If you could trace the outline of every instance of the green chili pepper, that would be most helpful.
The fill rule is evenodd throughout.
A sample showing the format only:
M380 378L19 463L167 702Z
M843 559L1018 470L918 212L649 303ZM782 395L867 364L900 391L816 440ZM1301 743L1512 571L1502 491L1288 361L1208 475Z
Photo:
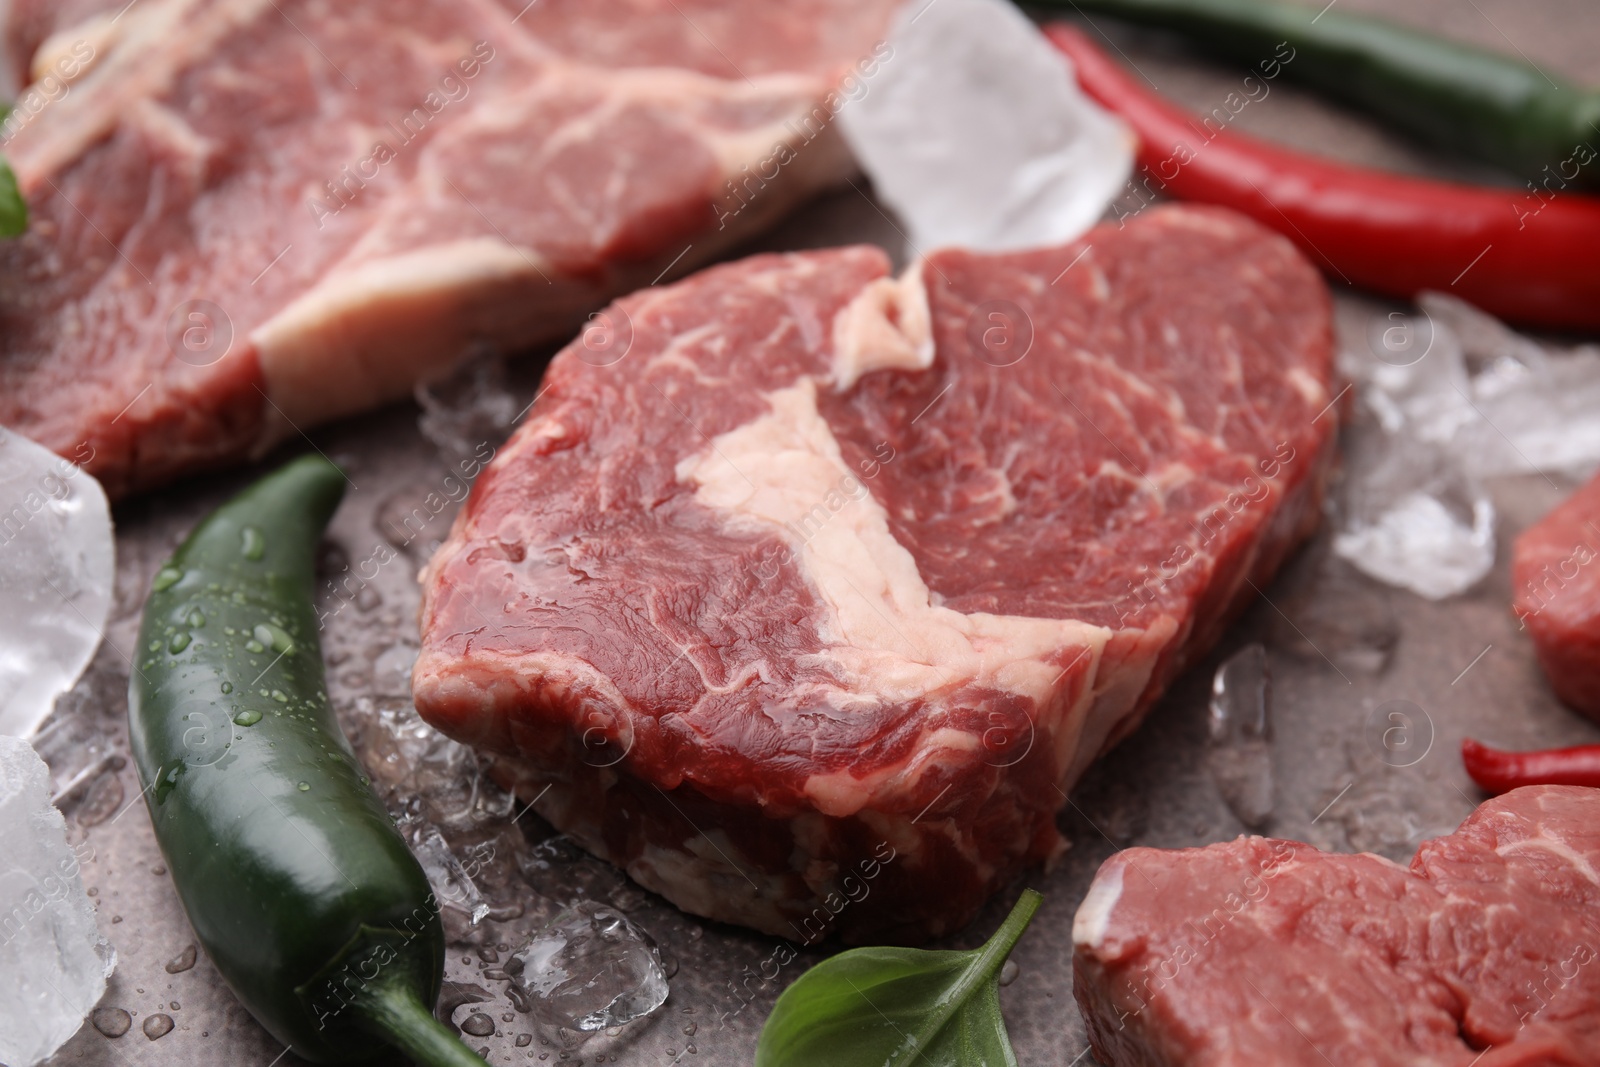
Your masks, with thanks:
M0 238L16 237L26 230L28 219L27 205L21 194L15 175L3 157L0 157Z
M1133 22L1170 29L1223 56L1303 82L1368 111L1421 138L1499 166L1527 179L1555 177L1556 186L1600 186L1600 94L1552 77L1530 63L1318 2L1309 6L1261 0L1029 0L1062 11L1102 13Z
M315 547L344 490L340 469L319 457L305 457L262 479L206 518L156 575L145 611L129 700L132 747L157 837L193 928L215 966L251 1013L299 1057L324 1064L371 1059L387 1041L427 1067L456 1067L483 1062L430 1014L442 981L445 945L438 909L424 874L392 824L334 718L326 692L313 599Z

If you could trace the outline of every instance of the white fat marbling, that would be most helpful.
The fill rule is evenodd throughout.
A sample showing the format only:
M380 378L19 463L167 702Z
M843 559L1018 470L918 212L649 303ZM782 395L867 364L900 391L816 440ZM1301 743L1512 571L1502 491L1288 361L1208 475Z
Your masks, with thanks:
M1114 864L1105 868L1097 875L1075 915L1073 925L1073 940L1075 945L1088 948L1096 947L1104 938L1108 929L1112 912L1120 898L1123 887L1124 870L1122 864Z

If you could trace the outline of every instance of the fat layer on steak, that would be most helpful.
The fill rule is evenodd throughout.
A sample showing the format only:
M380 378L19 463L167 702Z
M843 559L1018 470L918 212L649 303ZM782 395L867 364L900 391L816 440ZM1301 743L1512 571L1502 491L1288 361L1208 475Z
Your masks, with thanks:
M1600 477L1596 477L1519 536L1514 545L1512 567L1515 612L1533 639L1539 661L1556 694L1571 707L1600 721Z
M1484 803L1452 835L1423 843L1408 869L1374 855L1330 855L1303 843L1250 838L1188 850L1130 849L1116 854L1100 870L1075 920L1075 989L1097 1058L1110 1067L1345 1067L1576 1067L1600 1063L1600 789L1545 786L1519 789Z
M296 429L380 404L484 345L509 350L570 335L581 316L617 293L705 261L854 169L832 124L842 77L857 92L886 53L878 41L897 0L804 0L766 5L733 0L149 0L16 0L0 7L0 49L37 82L4 125L4 148L34 212L28 234L0 245L0 421L89 467L114 494L264 450Z
M1314 523L1332 437L1329 301L1318 275L1284 240L1224 211L1169 207L1063 247L1001 255L941 251L896 280L882 251L867 247L749 258L619 300L604 334L582 337L554 358L531 416L481 477L449 537L427 567L414 691L421 715L451 736L498 751L546 818L687 910L782 935L914 940L958 928L1005 880L1062 848L1053 817L1086 764L1131 729L1173 675L1201 652Z

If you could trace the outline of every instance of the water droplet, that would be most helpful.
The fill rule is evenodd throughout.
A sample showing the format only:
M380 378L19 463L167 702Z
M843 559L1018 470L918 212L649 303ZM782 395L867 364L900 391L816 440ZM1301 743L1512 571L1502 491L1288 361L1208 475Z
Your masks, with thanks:
M998 977L998 984L1003 987L1009 985L1017 979L1020 969L1015 960L1007 959L1002 967Z
M101 1007L94 1010L91 1016L91 1021L96 1030L109 1038L118 1038L126 1034L131 1027L132 1017L126 1010L116 1007Z
M169 1010L176 1011L181 1010L181 1004L175 1000L168 1003Z
M152 640L148 646L148 650L152 652L160 651L161 643L159 640Z
M159 1039L172 1031L174 1027L174 1023L170 1016L163 1013L157 1013L147 1017L142 1024L143 1031L148 1039L152 1041Z
M493 1019L489 1016L480 1012L472 1014L463 1023L461 1027L462 1031L470 1035L478 1037L485 1037L493 1035L495 1031L495 1025Z
M164 591L181 580L184 575L182 570L169 566L161 569L156 575L152 583L152 591L157 592Z
M293 638L283 629L279 626L274 624L258 624L253 630L253 635L256 640L271 648L275 652L283 654L293 651L295 643Z
M158 775L154 795L158 805L162 804L176 786L179 779L186 770L186 765L182 759L173 759L158 769Z
M244 557L251 560L261 560L264 556L266 545L265 539L260 530L252 526L245 526L241 532L241 552Z
M300 781L297 786L298 790L303 792L311 790L310 784L304 781Z
M192 628L200 628L204 627L206 623L206 619L203 613L197 608L190 612L187 618L187 624Z
M259 711L254 709L243 709L234 716L232 721L237 725L243 727L253 726L261 720L263 714Z
M271 698L280 703L288 703L288 696L282 691L277 689L271 691Z
M233 684L229 681L223 681L220 686L222 694L230 694L233 690Z
M169 653L176 654L180 653L188 647L191 641L191 634L181 631L172 636L168 644Z
M518 1035L515 1040L516 1047L522 1048L530 1045L532 1041L532 1034L524 1033Z
M253 639L246 642L245 647L247 651L253 654L259 654L265 651L266 646L260 642Z

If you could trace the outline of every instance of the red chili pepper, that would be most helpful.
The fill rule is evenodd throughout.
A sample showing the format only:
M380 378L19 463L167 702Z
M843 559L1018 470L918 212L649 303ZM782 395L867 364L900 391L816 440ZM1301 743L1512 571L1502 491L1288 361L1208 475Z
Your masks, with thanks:
M1138 181L1168 196L1230 207L1285 235L1330 273L1346 282L1395 297L1410 298L1427 288L1452 293L1501 318L1547 328L1600 330L1600 199L1567 194L1550 197L1419 179L1343 164L1289 150L1198 119L1140 84L1079 30L1055 23L1044 32L1073 61L1079 83L1090 96L1125 119L1140 138Z
M1472 739L1465 739L1462 744L1462 758L1468 774L1486 792L1495 795L1523 786L1544 784L1590 786L1600 786L1600 744L1525 752L1509 752L1488 747Z

